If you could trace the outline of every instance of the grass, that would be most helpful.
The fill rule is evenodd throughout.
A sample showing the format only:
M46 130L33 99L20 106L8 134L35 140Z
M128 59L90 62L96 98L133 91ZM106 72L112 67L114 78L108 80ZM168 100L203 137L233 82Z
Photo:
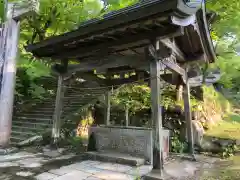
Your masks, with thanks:
M239 180L240 178L240 155L236 155L229 158L219 162L217 162L215 167L211 169L205 171L201 179L202 180ZM240 115L238 114L232 113L217 125L210 129L206 132L206 135L215 137L219 138L234 139L232 140L240 139Z
M218 162L215 167L209 170L206 170L201 178L201 180L239 180L240 178L240 156L234 156L230 158L221 162Z
M237 140L235 139L240 139L240 115L232 113L224 120L223 120L217 125L208 130L206 133L207 136L219 137L220 138L232 139Z

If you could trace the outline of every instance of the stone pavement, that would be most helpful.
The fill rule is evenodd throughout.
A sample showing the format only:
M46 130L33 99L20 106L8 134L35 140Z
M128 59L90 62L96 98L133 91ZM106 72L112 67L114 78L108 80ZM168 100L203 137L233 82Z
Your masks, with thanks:
M147 174L152 170L151 166L144 165L137 168L137 167L97 161L88 160L84 155L77 156L73 154L61 154L55 151L32 153L23 151L9 155L0 155L0 180L71 180L134 180ZM213 168L215 162L220 159L199 155L196 162L190 161L180 157L175 156L165 164L164 172L166 173L166 180L170 179L183 180L190 179L197 180L203 172Z
M111 163L107 163L96 161L87 160L79 163L75 163L67 166L63 166L57 169L53 169L47 172L45 172L36 176L35 176L37 180L70 180L68 179L75 180L134 180L146 174L152 170L151 166L144 165L139 167L132 167L130 166Z

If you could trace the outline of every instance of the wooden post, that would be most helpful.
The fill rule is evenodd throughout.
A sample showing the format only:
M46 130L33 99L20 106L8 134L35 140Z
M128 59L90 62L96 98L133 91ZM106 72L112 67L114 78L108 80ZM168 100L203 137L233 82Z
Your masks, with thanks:
M2 70L3 70L1 82L1 90L0 101L1 105L0 112L0 146L4 147L9 145L8 144L10 139L12 122L12 114L14 97L15 87L16 62L18 51L18 42L19 36L20 22L18 22L12 19L10 19L6 24L7 36L6 45L6 49L4 57L4 61Z
M105 118L104 116L105 120L105 124L106 126L110 125L110 117L111 103L110 104L111 97L111 93L109 90L105 95Z
M184 99L184 109L185 115L186 127L187 135L188 149L190 154L193 155L194 155L194 145L193 136L192 119L191 111L190 98L190 88L188 78L186 75L186 84L184 84L184 95L183 93Z
M0 147L7 147L9 143L11 133L13 105L15 88L15 79L16 69L18 50L19 33L20 25L20 20L26 16L38 12L38 2L32 3L32 2L23 7L19 7L16 9L18 3L8 4L7 9L6 21L4 24L4 33L6 36L1 39L1 43L6 43L1 45L1 57L0 61L4 62L0 68L0 75L2 75L0 87L0 102L1 106L0 111Z
M62 122L61 123L61 118L63 102L64 93L64 89L63 84L64 86L63 79L64 79L62 75L61 74L58 78L58 83L56 99L55 104L55 109L53 117L53 121L52 134L53 142L54 144L57 143L60 137L60 133Z
M129 110L128 106L125 106L125 126L128 127L129 125Z
M163 165L163 161L162 154L163 156L162 149L162 118L161 114L160 97L160 68L161 70L160 64L161 66L160 61L156 58L154 58L150 63L150 75L151 79L150 83L151 91L151 102L152 116L153 136L154 145L153 150L153 168L159 170L160 176L162 175ZM156 50L158 50L158 48L156 45Z
M182 99L183 91L183 86L182 85L178 85L176 89L177 89L176 95L176 99L178 102L182 101L183 97Z

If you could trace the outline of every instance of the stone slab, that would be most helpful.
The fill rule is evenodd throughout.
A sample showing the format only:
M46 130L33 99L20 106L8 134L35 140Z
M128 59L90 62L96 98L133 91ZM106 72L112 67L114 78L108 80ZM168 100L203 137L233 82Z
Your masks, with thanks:
M146 163L145 159L144 158L134 157L126 154L114 152L110 152L109 151L105 152L87 152L88 155L90 159L96 160L104 162L108 162L121 164L125 165L136 166L140 166Z
M122 173L112 171L108 171L107 170L103 171L92 176L95 177L96 177L100 179L111 180L135 180L136 178L135 176Z
M39 156L37 155L41 155L41 153L35 154L30 153L26 152L22 151L24 152L20 152L13 154L7 155L3 155L1 156L0 154L0 162L4 162L15 161L28 158L33 158Z
M19 176L26 177L31 176L35 173L33 173L29 171L19 171L21 172L17 172L16 175Z
M46 172L41 174L40 174L36 176L35 177L36 180L51 180L58 177L58 175L53 174Z
M66 166L64 166L58 169L54 169L49 171L49 173L54 174L59 176L67 174L73 172L75 169L70 168Z
M152 171L152 166L148 165L142 165L144 166L136 167L135 167L125 173L132 175L136 177L142 177L142 176L147 174Z
M158 170L154 170L152 171L144 177L144 180L163 180L167 178L163 175L161 176Z
M153 154L152 149L153 145L152 136L152 131L151 129L137 128L119 128L109 127L105 126L107 127L90 127L89 130L89 138L92 133L94 133L96 141L96 147L98 151L110 151L129 154L130 155L144 158L147 162L152 162Z
M87 180L103 180L96 177L91 176L86 179Z
M75 170L70 173L66 174L62 176L60 176L56 178L52 179L55 180L84 180L88 177L92 175L91 174L76 170Z

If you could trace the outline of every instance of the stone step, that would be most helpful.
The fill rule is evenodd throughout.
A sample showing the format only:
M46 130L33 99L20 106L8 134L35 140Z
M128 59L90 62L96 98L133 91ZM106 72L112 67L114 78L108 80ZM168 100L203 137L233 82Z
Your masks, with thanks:
M141 166L145 164L145 159L137 157L134 157L126 154L113 152L111 151L107 151L109 152L88 152L86 153L89 159L94 160L106 162L116 163L125 165L136 166Z
M12 130L15 131L21 132L19 131L28 132L33 132L44 131L47 129L43 128L36 128L38 129L35 128L27 127L19 125L12 125Z
M18 117L26 117L31 119L32 118L39 118L48 119L52 119L53 114L52 112L50 116L50 114L45 114L44 112L40 113L40 112L35 114L33 113L21 113L17 115L15 115L13 116L17 118Z
M30 115L28 116L35 116L33 117L37 116L40 117L38 116L43 116L44 114L44 117L47 116L49 117L53 115L53 112L48 111L46 112L47 111L35 110L36 111L22 112L18 112L14 114L15 117L22 116L24 116L26 113L26 116Z
M35 135L38 133L30 132L25 132L27 131L24 132L20 131L16 131L12 130L11 133L12 136L15 137L20 137L27 138Z
M15 137L11 136L10 140L10 144L13 145L18 143L19 142L23 141L24 139L21 137Z
M52 124L50 123L45 123L33 122L35 123L31 122L27 122L17 121L16 120L11 123L15 126L23 126L27 128L30 128L39 129L37 128L41 129L46 128L44 129L52 127Z
M14 120L12 121L16 120L19 121L23 121L27 122L25 121L30 122L28 121L33 122L51 122L52 120L52 118L45 118L31 117L33 118L29 117L23 117L17 116L19 117L13 117Z
M86 98L99 96L103 94L105 92L100 92L102 93L88 94L90 93L86 94L81 94L83 95L77 94L70 94L65 96L64 99L69 99L80 98L78 99L82 98Z
M73 87L73 89L68 89L66 93L64 93L68 95L69 94L90 94L91 92L91 94L103 92L105 92L108 90L106 88L92 89L78 89L78 90Z

